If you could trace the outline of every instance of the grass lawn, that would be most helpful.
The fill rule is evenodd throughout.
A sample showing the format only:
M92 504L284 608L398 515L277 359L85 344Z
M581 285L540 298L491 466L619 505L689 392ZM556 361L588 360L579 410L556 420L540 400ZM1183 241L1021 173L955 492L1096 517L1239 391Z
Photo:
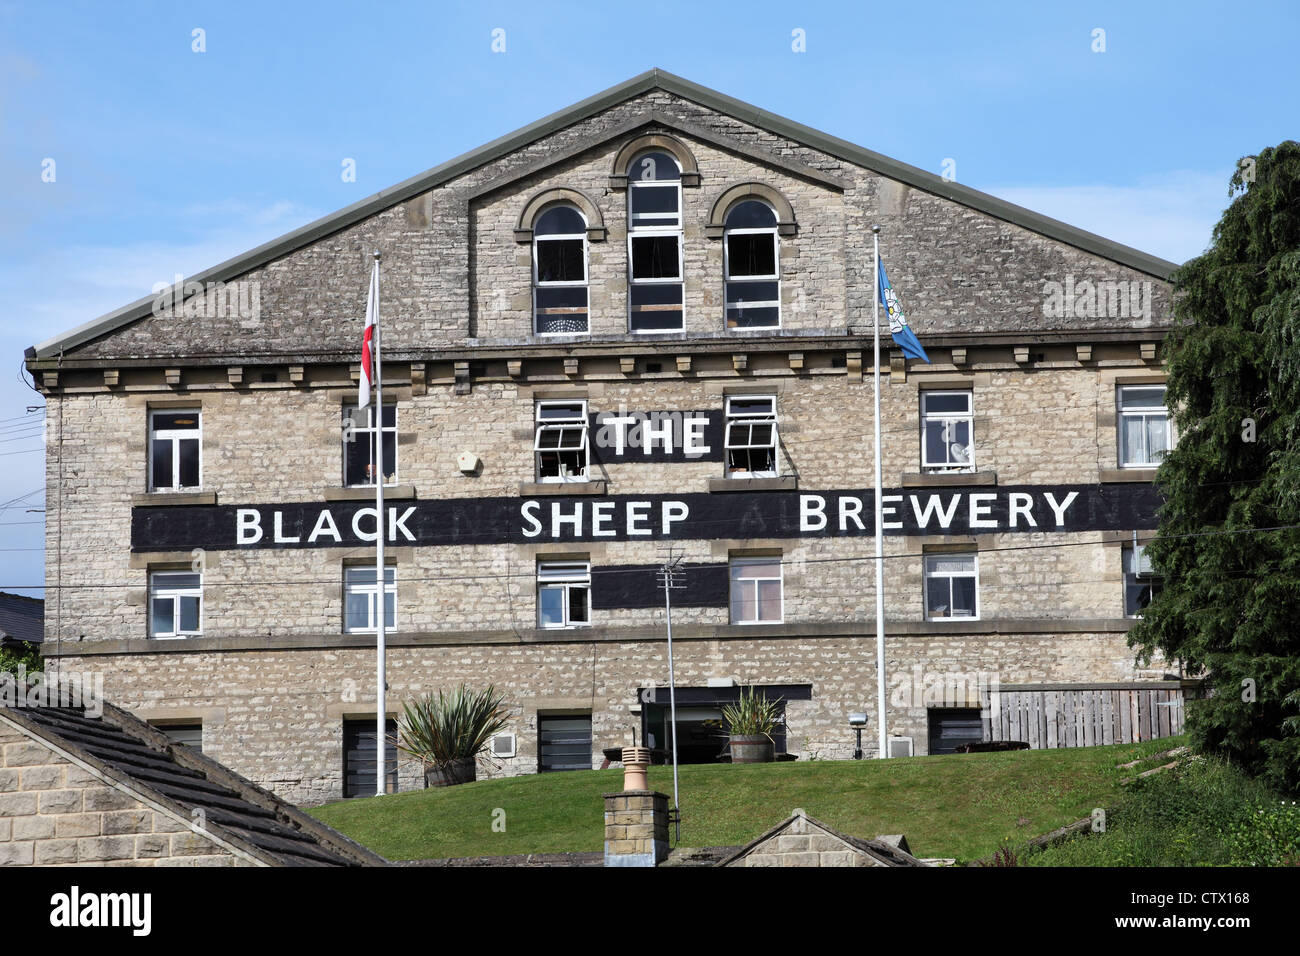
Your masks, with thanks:
M1121 795L1120 779L1136 771L1115 769L1117 764L1178 745L1182 739L1172 738L1131 745L899 759L739 765L694 765L680 768L683 846L742 845L782 820L796 807L851 835L870 837L885 833L905 833L915 854L969 860L989 855L1007 838L1016 843L1086 816L1097 806L1112 807ZM598 851L603 848L603 794L622 788L622 769L572 772L486 780L460 786L339 802L308 810L311 814L391 860L555 852ZM672 795L672 768L651 767L649 786ZM497 809L505 812L505 832L492 831Z

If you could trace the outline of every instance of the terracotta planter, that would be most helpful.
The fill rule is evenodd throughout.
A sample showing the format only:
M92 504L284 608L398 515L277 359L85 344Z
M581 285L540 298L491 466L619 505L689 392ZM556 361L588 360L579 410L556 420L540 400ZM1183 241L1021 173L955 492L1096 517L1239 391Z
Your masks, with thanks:
M774 744L766 735L731 735L730 740L730 747L732 763L755 763L774 762Z
M427 788L450 786L476 781L476 760L472 758L459 758L440 768L432 767L425 770L425 784Z

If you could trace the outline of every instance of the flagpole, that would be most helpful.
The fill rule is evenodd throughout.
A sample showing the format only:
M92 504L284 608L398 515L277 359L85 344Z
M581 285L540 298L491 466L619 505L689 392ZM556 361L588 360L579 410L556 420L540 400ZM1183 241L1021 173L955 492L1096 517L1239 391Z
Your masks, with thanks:
M386 794L386 584L384 550L384 480L382 376L381 369L380 272L381 252L377 249L373 251L374 319L372 372L374 383L374 397L371 419L375 426L376 448L372 461L374 470L376 523L377 643L377 716L376 795Z
M878 760L887 758L884 603L883 583L882 470L880 391L880 340L879 317L880 286L878 225L872 225L874 251L873 340L874 349L873 370L874 392L874 463L875 535L876 579L875 583L876 617L878 725Z

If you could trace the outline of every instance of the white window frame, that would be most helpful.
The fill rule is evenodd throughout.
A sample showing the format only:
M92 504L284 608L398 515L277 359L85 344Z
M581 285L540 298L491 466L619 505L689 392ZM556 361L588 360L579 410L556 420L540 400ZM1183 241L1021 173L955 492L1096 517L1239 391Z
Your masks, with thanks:
M1152 598L1163 585L1162 579L1151 569L1150 560L1145 558L1145 545L1136 546L1136 560L1134 560L1135 547L1131 544L1125 544L1122 548L1121 555L1123 578L1123 604L1124 616L1128 619L1142 619L1142 613L1129 613L1128 596L1130 585L1144 585L1151 589ZM1144 561L1148 569L1144 572L1140 570ZM1128 570L1135 565L1139 570L1134 571Z
M1150 469L1158 467L1160 460L1151 460L1150 450L1145 447L1147 442L1147 418L1163 418L1165 427L1166 455L1175 445L1172 420L1168 410L1167 401L1157 408L1152 406L1125 408L1124 403L1125 392L1131 390L1159 390L1167 396L1167 387L1163 384L1140 384L1118 385L1116 393L1117 427L1117 454L1120 469ZM1125 456L1125 421L1134 418L1141 419L1143 424L1141 431L1143 448L1146 461L1128 461Z
M627 321L629 334L670 334L685 331L686 325L684 259L684 208L680 162L666 150L644 150L635 157L628 166L627 245L628 313ZM681 287L681 325L677 328L638 329L633 327L633 287L647 285L676 285ZM634 277L633 252L634 239L668 235L675 238L678 252L678 274L676 278L641 279ZM666 213L641 214L649 218L676 218L676 225L658 226L632 222L635 190L648 188L667 189L670 184L676 188L676 217ZM635 174L635 167L651 152L657 152L669 157L677 167L679 175L676 181L656 180L639 180Z
M728 590L730 617L730 623L740 625L784 624L784 598L783 565L781 556L736 556L729 560L728 577ZM777 580L780 592L780 611L779 618L775 620L757 618L753 620L744 620L739 617L740 607L734 598L734 587L739 581L746 585L753 583L753 605L755 614L760 614L759 582ZM775 565L775 575L737 579L734 575L737 568L748 566L771 566Z
M930 553L923 555L923 606L926 620L938 622L961 621L980 621L981 607L979 580L979 557L978 552L971 551ZM953 607L952 592L952 582L953 578L970 578L974 580L974 615L955 615L951 613ZM949 583L949 614L941 616L933 616L929 606L929 582L936 579L947 579ZM954 573L948 572L940 574L931 573L931 563L937 561L951 560L957 557L970 557L972 562L972 569L970 573Z
M592 614L591 601L591 569L589 561L546 560L537 562L537 627L544 629L566 629L590 627ZM549 590L559 591L562 596L561 623L545 623L542 614L542 592ZM588 621L575 621L572 617L572 595L575 590L584 590L586 594L586 610Z
M150 409L148 414L149 446L147 465L149 492L191 492L201 489L203 470L203 431L202 408L160 408ZM180 462L179 443L183 440L198 440L198 484L191 486L180 485ZM172 448L172 485L158 487L154 483L154 440L170 441ZM193 414L197 421L197 429L154 429L154 417L159 414L166 415Z
M924 389L920 391L921 459L921 469L923 473L970 473L976 470L974 415L974 402L973 389ZM926 425L934 422L959 424L963 422L967 423L970 439L969 448L969 459L968 463L938 462L930 462L927 457L928 447ZM932 397L962 395L968 399L968 411L964 414L940 412L931 413L927 409L927 399ZM945 449L951 457L951 443L947 443Z
M724 306L724 327L727 331L741 334L782 328L783 323L783 311L781 307L780 278L780 241L777 226L750 228L726 228L724 219L723 250L724 256L723 294ZM745 303L744 308L777 308L777 320L776 324L733 328L728 325L728 313L734 304L727 301L728 289L732 284L777 282L777 299ZM730 237L734 235L752 235L769 234L773 242L775 271L771 275L732 277L730 263ZM762 202L751 197L742 201ZM770 204L761 203L771 209Z
M375 404L373 400L366 408L366 424L359 425L354 413L360 409L356 404L344 404L344 418L351 418L353 424L351 432L353 442L364 441L369 444L371 435L375 433ZM400 460L398 434L398 411L397 402L384 401L384 408L393 408L393 427L382 426L382 414L380 417L380 432L391 434L394 454L394 472L391 481L385 476L384 487L395 487L398 483ZM342 463L344 487L375 487L374 480L349 484L347 478L347 450L348 442L345 429L342 451ZM382 471L383 454L381 434L380 447L376 448L372 461L377 458Z
M545 337L591 335L590 278L590 265L588 236L585 228L580 234L548 234L541 237L534 232L532 247L533 292L533 324L534 334ZM583 288L587 290L587 311L586 316L587 326L584 332L544 332L539 329L538 316L537 293L539 288ZM572 241L578 240L582 241L583 277L582 282L564 281L551 281L543 282L538 278L539 243L551 241ZM587 224L587 218L577 207L567 203L556 204L572 210ZM549 206L538 215L538 220L557 206Z
M587 400L575 399L571 400L539 400L535 402L534 460L536 481L540 483L567 483L588 481L590 469L590 442ZM557 476L542 476L541 455L559 451L576 451L581 453L583 465L579 475L573 476L561 474ZM545 432L573 429L579 426L582 430L579 448L541 448L542 437ZM580 417L560 419L542 419L542 408L572 406L576 405L581 407Z
M373 576L375 569L373 565L345 565L343 571L343 619L344 633L377 633L377 615L381 606L378 601L379 591L378 583L350 583L349 572L356 571L368 571ZM391 634L397 631L398 606L397 601L397 569L395 564L386 564L384 571L384 594L393 594L394 616L392 623L385 626L385 632ZM355 627L348 624L348 597L354 595L367 596L367 626ZM388 579L391 573L392 579L390 583Z
M725 404L724 439L724 468L726 478L771 478L780 476L779 416L777 410L777 396L773 394L727 396ZM771 442L773 469L769 471L732 471L730 451L735 450L770 447L762 444L732 444L732 424L764 424L769 422L773 428ZM732 412L732 404L734 400L747 401L769 400L772 407L771 413Z
M203 576L201 572L177 569L149 571L147 613L149 638L161 640L182 639L202 636L204 612L203 591ZM153 604L156 599L172 599L172 631L159 633L154 630L154 613ZM198 629L188 631L181 629L180 599L189 597L198 599ZM198 577L198 586L164 586L166 579L181 576Z

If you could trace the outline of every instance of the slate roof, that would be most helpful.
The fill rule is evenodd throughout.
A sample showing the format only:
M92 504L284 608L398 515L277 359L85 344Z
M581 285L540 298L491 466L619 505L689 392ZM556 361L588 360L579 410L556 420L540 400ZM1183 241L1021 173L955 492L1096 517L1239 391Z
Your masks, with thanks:
M818 820L797 810L791 816L714 865L719 867L731 865L750 853L762 844L779 835L800 819L849 845L855 849L875 859L886 866L899 867L923 867L928 865L905 850L906 838L897 834L898 845L888 841L896 838L866 839L845 834Z
M26 642L38 644L43 641L44 600L5 592L0 592L0 644L9 644L13 642Z
M144 797L193 820L192 810L202 809L207 832L250 853L270 866L343 866L388 865L387 861L293 806L191 748L175 743L151 726L120 709L104 703L102 717L89 716L83 707L0 707L0 713L38 741L55 745Z
M213 267L186 278L188 283L224 282L339 231L454 178L632 98L654 90L665 91L909 185L1166 281L1177 264L1059 221L764 110L659 69L652 69L544 118ZM154 293L25 350L27 360L49 358L150 315L158 294Z

